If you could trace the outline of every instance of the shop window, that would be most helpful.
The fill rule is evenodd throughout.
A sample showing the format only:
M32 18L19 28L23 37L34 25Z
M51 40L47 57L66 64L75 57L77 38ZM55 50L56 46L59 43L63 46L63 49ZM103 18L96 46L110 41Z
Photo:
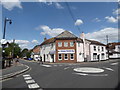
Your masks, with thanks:
M64 42L64 47L68 47L68 42Z
M62 47L62 42L58 42L58 47Z
M64 59L67 60L68 60L68 54L64 54Z
M62 54L58 54L58 60L62 60Z
M73 60L74 60L74 54L70 54L70 59Z
M70 42L70 47L73 47L74 46L74 42Z

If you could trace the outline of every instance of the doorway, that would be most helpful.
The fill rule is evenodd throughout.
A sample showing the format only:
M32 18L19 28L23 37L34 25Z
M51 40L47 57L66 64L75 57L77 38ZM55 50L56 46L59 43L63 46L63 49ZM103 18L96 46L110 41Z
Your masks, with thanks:
M45 61L45 53L44 55L44 63Z
M51 55L52 61L53 63L54 61L54 54Z

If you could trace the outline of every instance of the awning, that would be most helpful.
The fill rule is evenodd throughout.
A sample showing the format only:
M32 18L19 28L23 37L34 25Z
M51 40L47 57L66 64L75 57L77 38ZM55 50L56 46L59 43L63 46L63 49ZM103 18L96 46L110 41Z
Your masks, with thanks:
M56 51L53 50L48 53L50 54L55 54Z

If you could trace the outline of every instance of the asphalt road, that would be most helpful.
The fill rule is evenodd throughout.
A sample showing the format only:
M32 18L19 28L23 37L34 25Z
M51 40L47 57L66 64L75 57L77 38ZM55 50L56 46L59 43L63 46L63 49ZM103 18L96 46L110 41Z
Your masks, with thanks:
M19 61L22 63L28 65L31 69L31 70L23 74L18 76L11 79L6 80L2 82L2 87L5 88L30 88L34 87L33 88L38 86L38 88L113 88L117 87L118 83L118 66L119 60L109 61L100 62L86 63L81 63L67 64L69 63L63 64L44 64L46 65L39 64L35 62L29 62L22 60ZM103 71L101 72L97 73L87 72L78 72L73 70L77 68L79 68L77 69L84 68L86 67L91 68L95 68L100 69ZM93 69L93 71L97 71L95 70ZM35 83L34 85L32 84ZM27 77L29 78L26 78ZM30 85L31 84L33 85Z

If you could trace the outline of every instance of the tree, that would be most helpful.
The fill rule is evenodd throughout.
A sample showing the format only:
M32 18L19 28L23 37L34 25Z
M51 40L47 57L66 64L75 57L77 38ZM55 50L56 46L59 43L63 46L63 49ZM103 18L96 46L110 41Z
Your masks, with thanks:
M5 54L6 58L8 56L10 56L10 53L13 57L14 58L18 56L21 57L21 49L18 44L14 43L9 43L8 47L5 48Z
M21 53L22 55L22 57L30 58L31 54L31 50L29 50L26 48L24 49L23 49Z

